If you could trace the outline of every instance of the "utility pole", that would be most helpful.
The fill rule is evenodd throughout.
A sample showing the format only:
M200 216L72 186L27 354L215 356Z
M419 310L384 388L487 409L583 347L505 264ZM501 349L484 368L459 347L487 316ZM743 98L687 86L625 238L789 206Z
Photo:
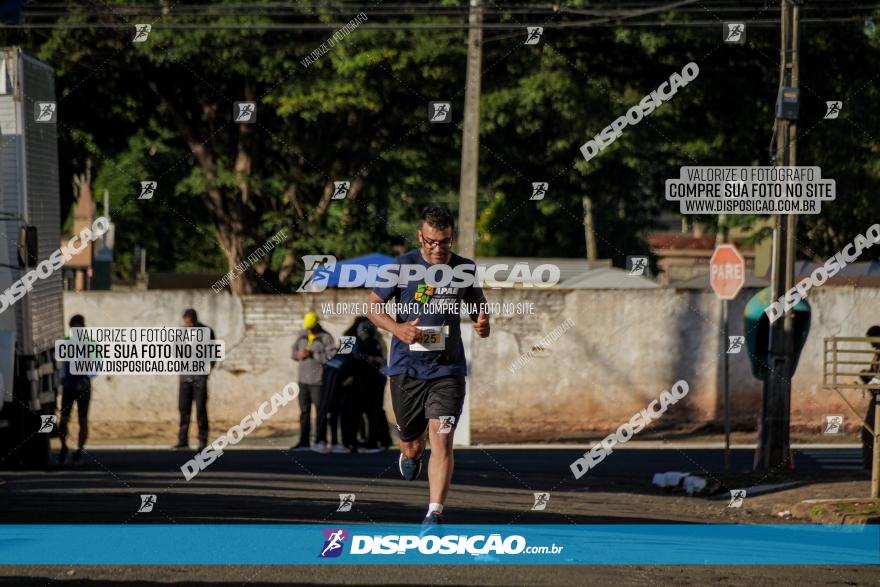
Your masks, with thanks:
M473 259L475 252L479 142L479 130L482 46L482 11L481 0L471 0L470 5L465 99L463 123L458 240L458 254Z
M588 196L584 196L582 199L584 210L584 222L587 260L591 262L598 259L594 227L594 220L592 203L592 199Z
M481 0L471 0L470 5L465 99L463 125L458 236L458 254L473 260L475 256L478 176L479 135L482 47L482 26L483 16ZM471 444L470 410L471 384L473 373L472 348L474 335L472 327L461 328L465 357L471 368L471 373L466 379L466 394L461 416L456 428L455 444L467 446Z
M770 371L767 379L760 440L756 463L763 469L778 468L790 458L789 430L791 389L794 349L793 311L787 311L782 321L778 320L770 325ZM797 115L782 117L780 111L784 93L794 96L798 96L799 72L799 7L803 0L781 0L781 54L780 93L778 98L775 143L773 153L774 164L778 166L796 166ZM771 298L776 300L794 286L796 215L780 215L776 215L773 239L773 256ZM786 467L793 467L790 461Z
M722 364L722 382L724 409L724 435L725 439L724 458L724 471L730 471L732 467L732 462L730 446L731 425L730 410L729 375L729 354L727 350L729 343L729 303L728 299L721 299L721 347L725 349ZM719 218L718 236L715 245L729 243L729 229L727 225L726 215L722 214Z

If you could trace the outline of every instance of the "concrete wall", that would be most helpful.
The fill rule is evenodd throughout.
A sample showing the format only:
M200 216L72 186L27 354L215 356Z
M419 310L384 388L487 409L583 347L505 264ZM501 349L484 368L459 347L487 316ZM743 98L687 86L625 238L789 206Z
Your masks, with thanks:
M488 291L491 301L534 303L534 315L495 316L490 340L474 339L472 367L472 433L475 440L572 438L584 432L616 428L680 378L689 381L691 392L657 423L662 429L688 429L721 421L723 408L719 371L726 346L720 336L720 304L711 293L658 289L650 290ZM303 314L323 303L364 302L365 292L332 290L321 294L248 296L240 298L203 291L93 292L65 294L65 316L82 313L90 326L143 326L178 325L183 308L192 307L226 344L227 358L211 375L209 412L212 422L212 436L236 422L295 378L297 369L289 354ZM792 421L797 426L818 430L825 414L849 413L834 392L821 389L822 339L831 335L862 336L870 324L880 323L880 289L825 286L810 291L813 318L810 335L793 382ZM177 378L173 376L102 376L95 379L91 415L93 434L173 440L177 416ZM738 428L753 428L761 409L761 383L751 376L747 353L730 356L730 385L733 421ZM289 405L259 430L260 434L295 429L299 409ZM753 292L745 292L730 305L731 335L743 334L742 307ZM326 315L321 322L337 338L351 322L352 315ZM568 319L575 324L543 349L535 345ZM512 373L508 367L529 350L534 352L521 368ZM861 408L865 403L858 391L849 395ZM856 421L846 416L850 429Z

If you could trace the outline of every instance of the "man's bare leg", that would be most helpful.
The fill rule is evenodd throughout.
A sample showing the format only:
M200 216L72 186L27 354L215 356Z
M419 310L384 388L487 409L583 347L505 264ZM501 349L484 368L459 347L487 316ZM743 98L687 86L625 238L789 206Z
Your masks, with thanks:
M401 452L405 458L412 459L421 457L424 451L425 445L425 434L423 433L421 437L410 441L399 440L399 447Z
M428 428L431 451L431 455L429 461L428 472L431 503L444 504L450 484L454 466L453 447L454 428L448 433L438 433L441 423L440 419L430 419Z

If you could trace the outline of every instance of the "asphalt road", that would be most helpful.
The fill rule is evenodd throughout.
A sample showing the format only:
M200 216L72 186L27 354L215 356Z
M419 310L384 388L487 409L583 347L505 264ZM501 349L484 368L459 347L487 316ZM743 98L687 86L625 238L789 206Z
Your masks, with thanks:
M88 450L80 465L37 471L0 471L0 523L210 524L215 523L418 523L424 515L427 498L426 474L414 482L403 482L397 470L397 451L376 455L326 455L275 450L230 450L190 481L185 481L179 468L192 454L165 450ZM732 467L742 473L723 474L723 452L716 449L618 449L581 480L574 480L568 465L583 452L575 449L472 449L456 451L456 472L447 505L447 523L525 524L706 523L774 523L782 521L760 509L729 511L727 497L693 498L663 492L650 485L652 474L663 471L689 471L719 482L723 488L764 486L790 476L808 484L822 479L866 483L868 473L857 470L858 448L805 449L795 452L796 474L777 472L765 478L750 472L752 450L734 450ZM122 580L144 585L159 583L263 584L528 585L590 584L723 584L796 582L803 584L880 584L880 570L873 567L481 567L351 567L88 567L21 566L0 568L0 583L45 585L57 582L109 584ZM142 493L158 495L153 512L137 513ZM355 493L355 504L350 512L337 512L340 493ZM550 501L545 511L533 511L534 492L550 492Z
M7 506L0 510L0 523L321 523L332 519L353 523L420 523L427 500L426 470L416 482L403 482L398 471L396 450L377 455L344 455L278 450L230 450L190 481L184 480L179 468L192 454L167 450L88 450L79 465L40 471L8 471L0 473L5 482L0 489ZM647 507L652 500L667 498L649 484L655 471L691 471L714 479L723 467L723 451L712 449L618 449L579 481L574 479L568 465L582 453L576 450L494 449L456 450L455 476L446 511L448 523L630 523L699 521L685 511L675 512L663 507ZM838 448L799 450L795 457L798 473L846 470L859 460L857 449ZM733 469L748 471L754 454L752 450L733 450ZM157 507L150 515L137 513L141 493L157 494ZM346 514L337 514L338 493L355 493L355 507ZM533 512L534 492L551 492L552 507ZM642 494L635 512L615 501L614 495ZM754 486L754 477L745 477L730 488ZM600 504L593 503L595 495L601 496Z

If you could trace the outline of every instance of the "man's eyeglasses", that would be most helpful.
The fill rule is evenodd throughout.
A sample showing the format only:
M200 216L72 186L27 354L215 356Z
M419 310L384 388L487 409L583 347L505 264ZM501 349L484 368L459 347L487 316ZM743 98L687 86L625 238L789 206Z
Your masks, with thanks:
M439 240L440 241L430 239L422 234L422 239L425 246L429 248L436 248L447 249L451 247L453 242L451 238L447 239Z

